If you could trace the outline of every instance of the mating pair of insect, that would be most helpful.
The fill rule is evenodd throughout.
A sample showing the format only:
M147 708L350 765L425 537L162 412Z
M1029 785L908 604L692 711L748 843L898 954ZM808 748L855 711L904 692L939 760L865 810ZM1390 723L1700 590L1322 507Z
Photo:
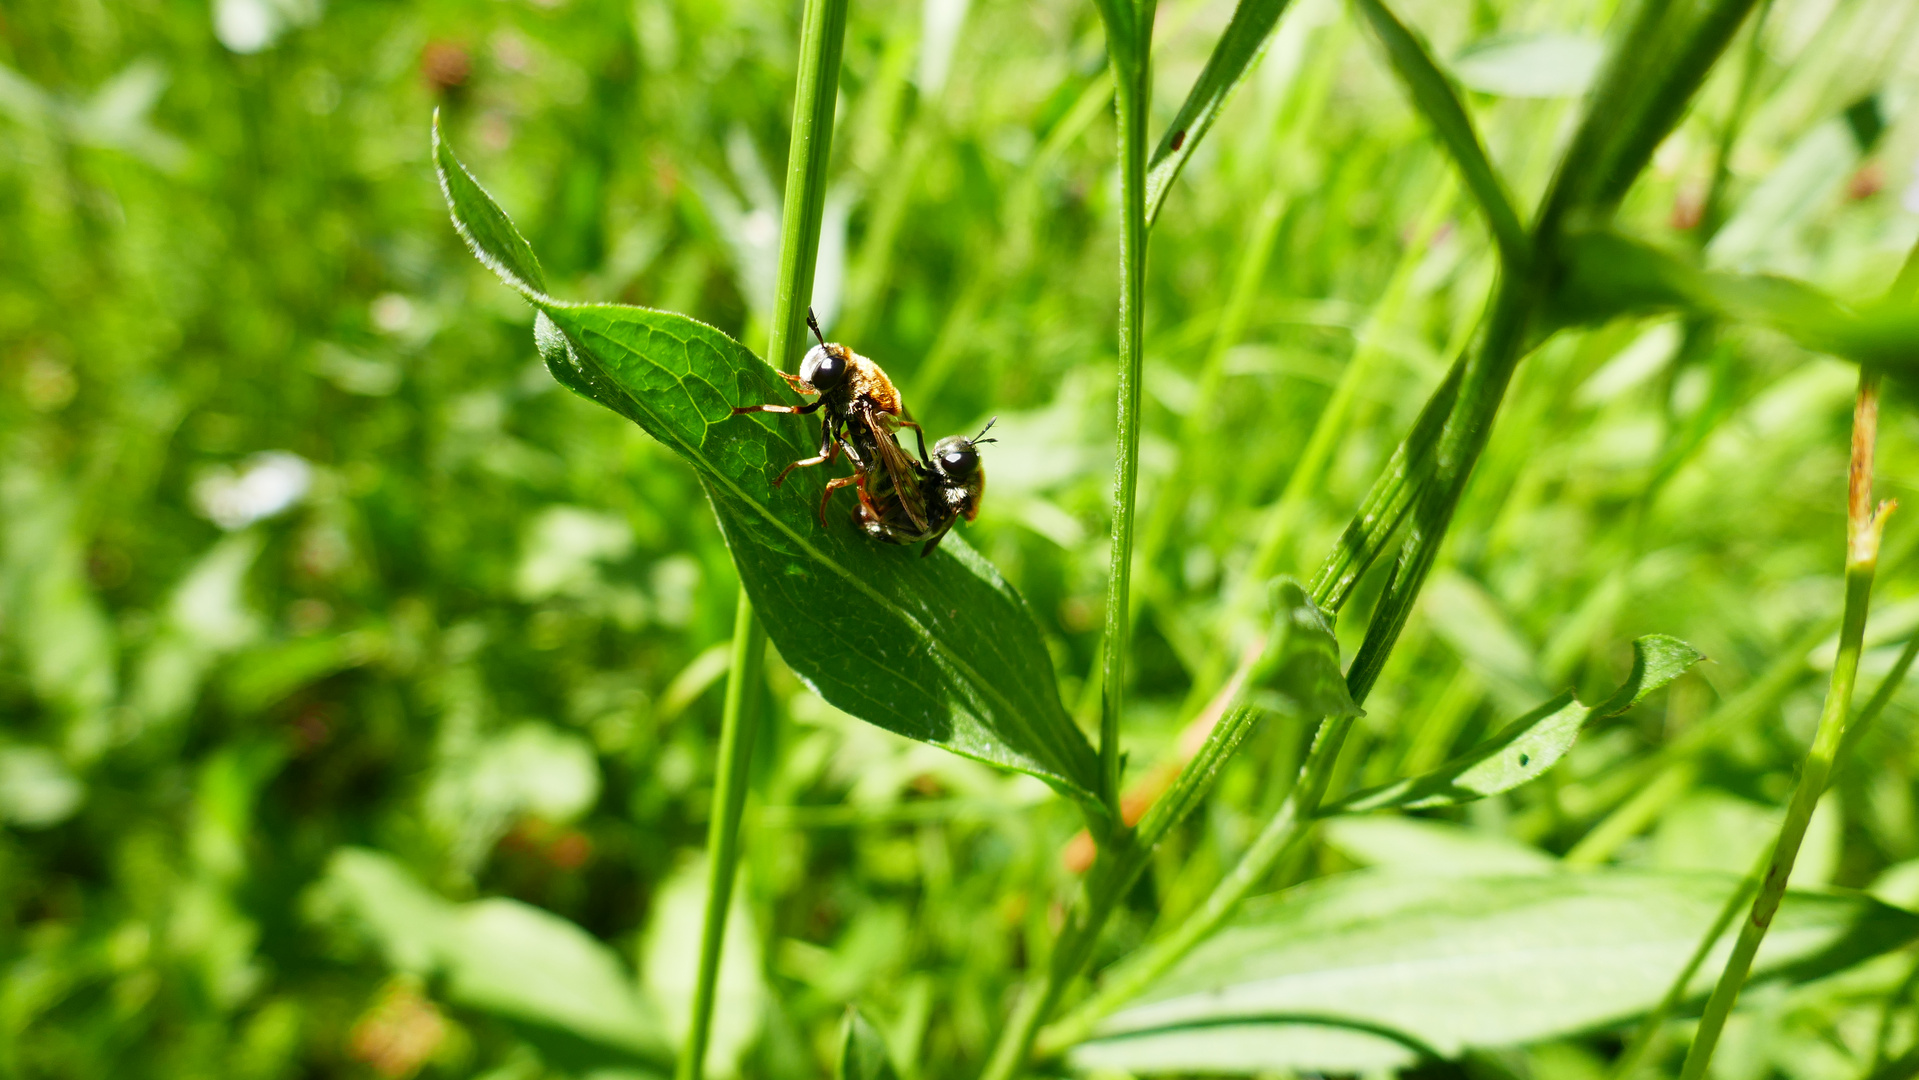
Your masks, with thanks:
M835 490L853 486L860 500L854 521L873 539L896 544L924 543L921 556L929 556L957 520L976 518L985 480L977 446L995 441L984 437L993 420L973 439L955 436L939 440L929 458L920 425L909 417L892 382L877 364L840 344L827 343L810 308L806 321L819 343L803 357L798 376L777 372L797 393L818 399L800 406L770 404L733 407L732 413L822 414L819 454L789 464L773 482L777 488L795 468L829 464L843 453L852 461L854 475L828 480L818 509L822 528L827 527L826 511ZM897 431L912 428L920 460L914 461L899 444Z

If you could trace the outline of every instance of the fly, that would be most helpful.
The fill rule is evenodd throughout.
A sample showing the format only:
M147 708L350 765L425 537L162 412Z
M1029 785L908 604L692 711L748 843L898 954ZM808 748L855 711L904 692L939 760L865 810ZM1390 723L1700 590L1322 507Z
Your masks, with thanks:
M889 494L862 500L856 521L873 539L896 544L924 543L920 556L929 556L957 520L971 522L977 516L986 480L977 447L997 441L984 437L996 421L996 416L972 439L953 435L938 441L931 457L913 465L918 473L919 496L925 507L926 524L920 526L906 515L903 501Z
M885 472L882 496L898 502L897 514L918 530L930 527L919 481L923 469L902 450L894 433L900 428L913 428L922 460L927 456L921 426L908 416L895 387L879 365L840 344L826 342L810 307L806 321L819 343L803 357L798 376L776 371L797 393L817 399L802 406L769 404L733 407L733 415L759 412L806 415L822 412L819 454L790 463L773 482L777 488L795 468L827 464L843 453L854 463L855 475L828 481L819 509L822 528L826 523L825 511L832 492L845 485L858 487L863 510L875 505L868 478L876 464Z

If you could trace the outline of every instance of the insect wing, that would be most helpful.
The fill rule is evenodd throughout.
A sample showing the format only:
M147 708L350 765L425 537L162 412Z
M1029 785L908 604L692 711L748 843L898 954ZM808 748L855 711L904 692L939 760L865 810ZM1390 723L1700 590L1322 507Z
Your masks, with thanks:
M902 508L917 529L923 530L928 527L917 476L913 464L900 447L894 434L886 430L878 414L868 412L864 419L872 434L878 455L898 496Z

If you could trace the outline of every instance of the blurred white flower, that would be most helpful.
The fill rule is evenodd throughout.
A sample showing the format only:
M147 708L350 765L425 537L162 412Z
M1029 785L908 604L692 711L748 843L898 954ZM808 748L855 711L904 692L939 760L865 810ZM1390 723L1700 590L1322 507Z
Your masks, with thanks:
M193 499L200 513L222 528L231 531L279 514L295 505L307 494L312 482L313 466L300 456L284 451L270 451L253 456L239 473L224 469L213 470L197 481L192 490Z

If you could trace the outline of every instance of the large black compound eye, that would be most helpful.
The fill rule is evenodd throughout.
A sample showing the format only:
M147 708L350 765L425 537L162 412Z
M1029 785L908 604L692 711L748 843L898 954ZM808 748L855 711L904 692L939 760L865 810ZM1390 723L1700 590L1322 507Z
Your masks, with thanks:
M800 378L823 393L839 388L846 380L849 369L844 351L831 346L817 345L808 351L800 366Z
M934 458L941 472L947 477L958 480L966 480L979 466L979 454L970 440L954 436L939 440L934 449Z

